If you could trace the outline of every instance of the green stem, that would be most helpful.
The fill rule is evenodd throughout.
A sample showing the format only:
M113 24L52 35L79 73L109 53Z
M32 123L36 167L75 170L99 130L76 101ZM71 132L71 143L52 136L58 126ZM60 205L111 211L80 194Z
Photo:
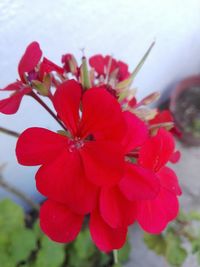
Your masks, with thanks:
M118 258L118 250L113 250L113 252L114 264L118 264L119 263Z

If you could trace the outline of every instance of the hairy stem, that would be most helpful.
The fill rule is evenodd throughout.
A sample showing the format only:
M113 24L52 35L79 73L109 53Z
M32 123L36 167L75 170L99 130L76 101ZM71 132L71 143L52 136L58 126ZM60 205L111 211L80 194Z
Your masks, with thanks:
M37 94L32 91L30 94L30 96L31 96L45 109L58 123L65 131L67 131L66 127L64 125L58 118L56 115L47 105Z
M13 131L3 127L0 127L0 132L2 132L3 133L17 138L18 136L19 138L20 133Z

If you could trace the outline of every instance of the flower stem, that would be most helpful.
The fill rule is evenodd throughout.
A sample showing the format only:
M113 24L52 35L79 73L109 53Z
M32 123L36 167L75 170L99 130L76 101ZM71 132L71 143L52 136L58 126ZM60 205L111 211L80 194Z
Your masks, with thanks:
M114 264L118 264L119 263L118 258L118 250L113 250L113 252Z
M8 135L15 137L19 137L20 133L13 131L3 127L0 127L0 132L1 132Z
M39 211L39 205L37 204L30 198L24 193L19 190L11 185L3 179L2 175L0 175L0 186L9 192L14 194L18 197L22 199L24 201L32 208L37 211Z
M66 127L64 125L58 118L56 115L47 105L37 94L32 91L30 94L30 96L31 96L45 109L58 123L65 131L67 131Z

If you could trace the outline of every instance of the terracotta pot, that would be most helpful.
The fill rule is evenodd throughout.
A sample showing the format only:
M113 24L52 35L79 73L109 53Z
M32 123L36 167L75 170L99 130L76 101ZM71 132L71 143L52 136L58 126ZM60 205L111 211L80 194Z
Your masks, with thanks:
M200 75L195 75L197 76L192 76L185 79L178 84L173 91L170 101L170 109L174 116L176 124L182 133L182 141L189 145L200 145Z

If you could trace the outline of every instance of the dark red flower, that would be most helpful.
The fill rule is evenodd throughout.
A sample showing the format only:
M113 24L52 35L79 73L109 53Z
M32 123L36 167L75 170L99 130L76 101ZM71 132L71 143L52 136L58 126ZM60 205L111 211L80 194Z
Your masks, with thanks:
M18 161L24 165L43 165L37 173L36 178L37 187L40 192L49 198L56 201L67 204L73 211L84 214L90 212L93 208L96 202L96 197L98 186L110 186L117 183L122 176L124 169L124 153L121 143L124 133L124 121L123 114L117 100L108 93L105 89L95 88L90 89L82 95L82 88L76 81L70 80L60 85L57 89L54 98L54 105L60 118L65 124L69 132L69 137L58 134L42 128L31 128L26 130L19 138L16 150ZM82 113L80 113L80 103L82 107Z
M121 61L118 61L110 56L106 55L108 56L103 57L102 55L98 54L99 55L92 56L89 60L90 65L94 68L98 75L102 75L105 77L107 73L111 74L115 71L117 71L117 77L118 81L121 81L129 77L130 74L128 70L128 65L125 63Z
M178 214L179 206L177 196L181 194L181 191L176 175L173 170L165 166L171 157L174 151L174 143L173 138L170 133L163 129L160 129L157 134L145 142L140 151L139 156L139 163L142 167L146 168L155 172L159 180L160 180L161 188L159 193L155 199L142 201L138 202L138 211L137 218L138 222L144 230L150 233L156 234L161 232L165 228L169 221L173 220Z

